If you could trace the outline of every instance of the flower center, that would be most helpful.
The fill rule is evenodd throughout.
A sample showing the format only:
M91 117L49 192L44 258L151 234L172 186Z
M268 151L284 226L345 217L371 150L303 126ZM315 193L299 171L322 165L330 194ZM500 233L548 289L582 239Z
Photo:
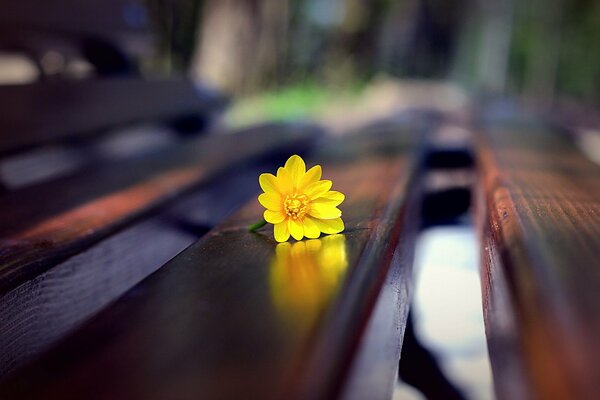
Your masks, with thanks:
M295 220L303 218L308 211L309 202L309 198L304 194L292 194L286 196L284 203L284 210L288 216Z

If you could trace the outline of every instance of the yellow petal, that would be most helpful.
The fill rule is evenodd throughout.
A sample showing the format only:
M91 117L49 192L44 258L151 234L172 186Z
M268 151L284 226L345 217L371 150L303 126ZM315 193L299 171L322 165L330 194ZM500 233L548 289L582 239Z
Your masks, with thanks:
M293 183L292 178L289 172L285 168L279 167L277 173L277 180L278 188L281 194L289 194L293 192Z
M316 182L320 180L322 175L322 170L320 165L316 165L309 169L303 176L300 181L298 185L298 190L301 191L308 185L312 183Z
M289 220L288 218L288 228L293 238L300 241L303 238L304 234L304 230L302 225L298 222L297 221L290 218Z
M317 204L315 203L332 206L337 206L343 202L346 196L340 192L334 191L329 191L324 194L310 203Z
M266 210L263 215L265 220L269 223L276 224L283 222L286 216L286 215L279 211Z
M274 236L276 241L279 242L285 242L289 239L290 235L290 234L287 221L284 221L275 225L274 226Z
M341 218L335 218L337 219L325 220L313 219L313 220L322 232L328 234L334 234L342 232L344 229L344 224Z
M314 239L318 238L320 235L320 231L314 220L307 216L305 216L303 221L304 233L304 234L307 238Z
M315 199L321 196L330 190L332 186L332 181L328 180L322 180L309 184L302 192L307 195L311 200Z
M264 193L258 196L259 203L269 210L278 211L282 209L282 200L280 195L272 192Z
M271 192L278 192L277 185L277 178L272 174L268 173L264 173L259 176L259 182L260 186L264 192L268 193Z
M293 185L296 187L299 185L301 179L304 175L306 171L305 163L301 157L297 155L292 155L285 163L284 169L288 171L292 180Z
M310 216L320 219L334 219L340 217L342 214L341 210L333 206L327 205L311 202L309 213Z

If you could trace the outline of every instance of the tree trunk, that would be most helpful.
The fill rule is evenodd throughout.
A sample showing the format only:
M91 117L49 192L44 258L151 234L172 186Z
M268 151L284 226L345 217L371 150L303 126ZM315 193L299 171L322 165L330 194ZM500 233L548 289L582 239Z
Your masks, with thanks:
M199 36L191 73L195 78L204 80L218 88L234 94L248 93L267 82L277 79L278 66L283 58L286 45L288 15L288 0L206 0L202 11Z

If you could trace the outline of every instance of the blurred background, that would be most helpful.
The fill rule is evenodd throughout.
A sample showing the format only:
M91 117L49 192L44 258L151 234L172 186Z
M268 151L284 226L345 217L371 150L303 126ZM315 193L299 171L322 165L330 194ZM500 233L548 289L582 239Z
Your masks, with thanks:
M228 115L231 121L238 123L267 118L294 118L323 112L324 105L332 106L343 99L352 100L377 86L375 98L390 92L383 83L397 78L405 82L421 80L450 82L473 93L511 95L545 107L556 107L568 114L578 113L585 121L594 118L584 109L593 110L600 99L600 52L594 50L600 39L600 3L592 0L195 0L112 0L81 10L82 5L70 0L74 16L78 14L91 31L95 23L103 27L112 42L119 41L129 54L127 69L106 64L104 69L84 54L75 54L57 40L54 47L38 54L35 66L18 54L19 44L9 40L0 43L0 83L23 82L45 76L78 78L98 72L122 72L135 67L147 76L184 74L231 95L238 100ZM25 4L42 19L65 19L69 16L52 15L52 5L26 0ZM19 9L0 15L0 26L18 23ZM92 55L116 59L98 40ZM115 14L122 20L108 22ZM8 0L3 0L5 8L12 8Z
M305 90L307 96L315 96L317 91L331 88L358 89L380 76L405 78L450 79L468 88L524 95L550 101L558 94L589 102L597 102L600 94L600 53L593 50L600 39L600 4L592 0L254 0L147 0L157 30L158 50L153 65L167 72L187 72L233 94L246 95L292 87Z
M234 0L148 0L152 19L157 27L159 46L153 65L166 73L185 72L233 95L252 98L234 109L233 117L241 121L264 114L268 118L282 118L314 113L335 98L357 96L375 83L380 84L389 78L438 80L450 81L478 94L506 94L520 97L543 107L557 107L565 113L577 112L577 105L594 108L600 98L600 52L594 50L600 41L600 3L592 0Z

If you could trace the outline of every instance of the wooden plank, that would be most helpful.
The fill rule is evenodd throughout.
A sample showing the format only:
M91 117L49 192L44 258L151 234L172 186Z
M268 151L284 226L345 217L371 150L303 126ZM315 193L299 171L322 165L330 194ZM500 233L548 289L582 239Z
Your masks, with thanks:
M78 137L88 136L121 125L143 122L169 121L182 117L195 116L208 117L222 106L222 100L196 89L190 81L183 79L161 80L146 80L139 78L126 78L122 77L85 80L51 80L24 85L0 86L0 153L15 152L32 147Z
M412 290L412 268L414 252L414 236L418 229L419 218L407 218L404 235L394 253L388 273L364 333L360 340L354 360L340 394L340 398L344 400L391 400L398 378L398 364L404 339ZM415 195L415 201L409 200L407 206L406 215L418 215L418 200L421 189L414 186L419 183L414 181L411 190L411 196Z
M388 267L400 240L411 242L414 234L405 230L406 211L407 191L415 172L413 136L393 128L385 133L370 131L364 136L331 143L312 159L323 164L325 177L333 180L335 189L345 192L346 200L342 207L346 224L345 233L316 240L276 245L270 230L250 234L245 227L263 214L255 200L140 284L70 338L38 361L14 376L0 390L0 397L19 398L140 398L151 399L174 398L293 398L306 399L333 398L339 391L388 271Z
M217 175L227 169L241 166L250 159L268 155L283 149L287 152L306 147L315 139L319 132L315 127L304 125L271 124L247 129L236 134L211 135L194 141L184 142L167 151L101 166L82 171L75 175L32 186L0 196L0 295L47 269L57 262L80 251L87 246L106 236L138 217L152 210L181 193Z
M256 176L263 171L276 168L278 161L269 160L265 162L246 164L243 171L234 170L180 198L172 204L149 217L134 223L28 281L0 297L0 379L40 354L123 294L197 240L211 228L256 195L257 187Z
M142 124L121 129L117 129L105 134L100 138L89 141L41 147L30 151L16 154L0 159L0 178L9 192L41 182L72 174L81 169L104 163L110 163L159 151L181 140L181 135L176 135L170 127L154 124Z
M527 127L509 126L496 123L485 127L478 147L481 170L479 194L479 222L483 246L483 282L484 312L492 365L498 398L542 398L546 399L595 398L600 391L600 276L597 263L600 252L600 167L583 157L567 137L547 127L531 125Z

